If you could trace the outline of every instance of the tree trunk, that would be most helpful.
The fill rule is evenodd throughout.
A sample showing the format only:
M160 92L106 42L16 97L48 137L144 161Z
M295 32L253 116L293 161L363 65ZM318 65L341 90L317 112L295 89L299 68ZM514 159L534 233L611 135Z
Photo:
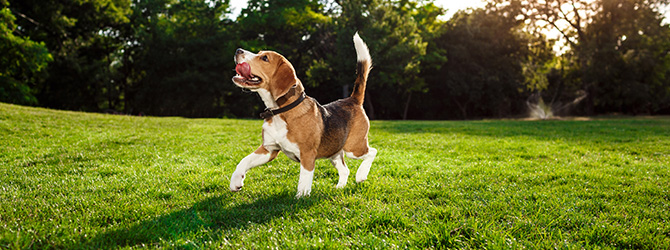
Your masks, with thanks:
M408 114L408 112L412 96L412 92L410 90L408 98L406 102L403 114L403 120L407 120Z
M364 106L367 115L370 120L374 120L375 119L375 115L374 108L372 104L371 97L370 95L366 93L365 96Z
M458 101L454 100L454 101L458 107L462 114L462 119L467 119L467 114L466 107L465 105L461 105Z

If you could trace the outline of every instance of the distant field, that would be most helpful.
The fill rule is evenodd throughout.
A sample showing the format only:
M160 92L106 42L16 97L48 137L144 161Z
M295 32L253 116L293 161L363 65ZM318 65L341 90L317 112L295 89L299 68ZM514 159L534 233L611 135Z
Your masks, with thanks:
M275 161L250 171L241 192L228 192L228 179L238 162L260 144L261 120L159 118L119 116L59 111L0 104L0 248L154 248L158 247L259 249L348 248L615 248L670 249L670 118L625 118L579 121L373 121L369 141L379 152L366 183L356 184L354 173L361 161L346 160L352 172L347 188L336 190L337 172L326 160L318 161L311 198L294 199L299 172L298 164L281 155Z

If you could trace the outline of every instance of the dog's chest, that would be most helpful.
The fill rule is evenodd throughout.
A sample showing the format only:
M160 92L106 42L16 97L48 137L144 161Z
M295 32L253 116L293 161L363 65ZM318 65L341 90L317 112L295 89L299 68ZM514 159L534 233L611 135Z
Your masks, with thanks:
M295 143L291 142L287 137L288 131L286 122L278 116L272 118L271 122L265 121L263 124L263 144L266 149L271 150L281 150L285 154L291 159L295 161L299 161L300 157L300 153L299 146Z

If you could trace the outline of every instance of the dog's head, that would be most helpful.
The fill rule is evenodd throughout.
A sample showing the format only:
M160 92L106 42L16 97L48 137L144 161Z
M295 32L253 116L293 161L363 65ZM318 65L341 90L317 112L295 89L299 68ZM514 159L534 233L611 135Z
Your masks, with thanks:
M249 90L256 91L262 88L270 92L275 100L285 95L294 85L299 84L294 68L288 60L278 53L271 51L261 51L257 54L241 49L237 49L235 56L236 68L237 75L232 78L233 82L238 86Z

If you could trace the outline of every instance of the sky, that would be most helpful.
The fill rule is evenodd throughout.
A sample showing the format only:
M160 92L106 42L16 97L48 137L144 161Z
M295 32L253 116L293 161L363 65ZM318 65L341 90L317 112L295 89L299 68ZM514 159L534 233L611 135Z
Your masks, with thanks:
M480 0L436 0L435 3L436 5L441 7L447 9L447 13L441 19L447 20L455 13L459 10L464 9L471 7L481 7L486 6L484 2ZM231 0L230 3L233 8L233 12L231 17L237 17L243 8L245 8L247 4L247 0Z

